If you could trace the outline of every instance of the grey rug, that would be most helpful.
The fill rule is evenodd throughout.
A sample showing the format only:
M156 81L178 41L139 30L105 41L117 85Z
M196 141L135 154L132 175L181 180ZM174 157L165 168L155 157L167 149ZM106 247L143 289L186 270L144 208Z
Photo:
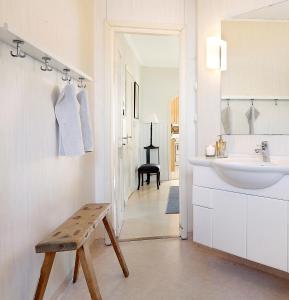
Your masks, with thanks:
M170 189L169 193L167 206L166 210L166 214L179 214L179 186L171 186Z

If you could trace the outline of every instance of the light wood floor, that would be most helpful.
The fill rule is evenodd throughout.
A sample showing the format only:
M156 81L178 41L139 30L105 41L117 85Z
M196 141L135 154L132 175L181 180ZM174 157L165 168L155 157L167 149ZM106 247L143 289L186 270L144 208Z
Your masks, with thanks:
M237 264L213 254L209 253L206 249L200 248L191 241L183 241L175 239L124 242L120 244L130 270L130 277L125 280L112 248L104 246L102 240L92 244L92 253L94 266L103 300L289 300L289 281ZM75 285L70 284L61 300L89 300L90 298L83 275L81 270L79 280Z
M121 231L120 239L129 239L149 237L168 236L179 236L179 214L165 214L170 186L178 185L178 181L175 180L171 181L162 182L159 190L157 190L155 182L153 182L149 185L144 184L139 191L134 192L129 199L126 207L124 224Z

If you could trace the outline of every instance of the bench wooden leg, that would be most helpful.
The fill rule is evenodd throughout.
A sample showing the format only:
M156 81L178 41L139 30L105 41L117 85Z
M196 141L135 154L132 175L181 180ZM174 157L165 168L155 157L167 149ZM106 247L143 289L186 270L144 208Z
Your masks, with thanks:
M80 261L84 274L87 284L91 297L92 300L102 300L102 298L98 287L97 282L93 268L93 266L89 251L89 250L86 246L82 246L82 247L78 249L78 253L80 260Z
M75 263L74 272L73 279L73 283L76 283L77 279L78 279L79 269L80 260L79 255L79 250L76 251Z
M52 253L45 253L45 257L42 265L40 273L40 277L38 283L34 298L34 300L42 300L46 289L49 277L53 264L56 253L54 252L50 252Z
M120 264L123 271L124 276L127 277L129 276L129 271L126 264L125 260L120 249L118 241L117 241L112 228L108 220L107 221L107 217L104 217L103 220L104 225L112 243L113 247L118 259Z

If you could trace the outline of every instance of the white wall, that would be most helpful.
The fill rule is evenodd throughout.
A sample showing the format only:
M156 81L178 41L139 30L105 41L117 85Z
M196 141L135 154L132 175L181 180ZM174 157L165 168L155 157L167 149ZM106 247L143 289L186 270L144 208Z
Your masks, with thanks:
M27 57L23 59L15 59L10 56L8 47L0 42L0 91L1 95L0 130L1 143L0 152L0 237L0 283L1 299L32 299L36 286L43 258L43 254L35 254L34 245L60 224L85 202L94 201L94 152L83 157L67 158L57 156L57 129L54 112L54 105L59 91L62 87L61 75L55 72L46 73L39 70L40 64ZM81 69L89 71L92 58L91 53L93 44L87 41L92 39L90 24L93 15L93 1L42 1L36 0L22 1L0 0L0 22L6 22L27 38L63 57L68 63L72 63ZM46 299L51 299L73 266L73 254L63 253L57 257L48 286ZM90 97L91 106L93 109L93 98Z
M260 146L262 141L269 141L269 146L270 154L277 156L284 156L288 157L289 149L289 136L283 135L285 136L279 135L257 135L253 136L243 135L237 135L235 136L231 136L227 139L228 143L228 147L230 154L233 154L256 155L255 150L259 144Z
M160 68L142 67L141 87L140 117L141 119L140 141L141 163L145 163L145 152L143 147L149 145L150 137L150 124L144 124L146 120L150 119L153 114L156 114L159 120L159 124L153 124L153 145L161 147L160 148L161 180L169 180L169 163L170 155L169 151L170 147L169 139L170 135L170 101L174 98L179 95L179 71L175 68ZM151 153L152 162L157 162L155 155L157 153Z
M39 45L44 48L49 49L51 53L55 53L57 57L62 57L72 65L76 66L89 73L93 71L92 57L93 51L93 19L94 5L92 0L66 0L62 1L54 0L49 1L49 5L46 0L28 0L24 1L18 0L0 0L0 25L7 23L9 28L16 31L22 38L30 41L34 44Z
M127 68L133 77L134 77L135 81L140 82L141 78L141 68L140 63L132 50L128 44L127 41L122 33L118 33L120 34L116 34L116 41L115 39L116 49L117 49L121 52L123 63Z
M241 1L237 0L228 1L224 0L217 1L209 0L200 0L197 2L198 28L198 91L198 149L199 154L203 154L206 143L207 144L215 143L216 137L220 132L220 100L221 90L220 71L207 70L205 62L206 58L206 38L209 36L214 36L221 37L221 21L235 16L242 13L267 5L279 2L280 1L266 0L245 0ZM249 151L255 147L255 137L246 137L246 138L250 145L247 144L247 151ZM228 151L236 151L236 147L242 145L233 143ZM278 142L283 142L289 139L286 137L280 137Z
M123 1L115 0L107 0L107 15L108 19L118 22L143 24L148 22L157 25L168 25L176 24L180 26L184 25L184 17L185 1L181 0L121 0Z

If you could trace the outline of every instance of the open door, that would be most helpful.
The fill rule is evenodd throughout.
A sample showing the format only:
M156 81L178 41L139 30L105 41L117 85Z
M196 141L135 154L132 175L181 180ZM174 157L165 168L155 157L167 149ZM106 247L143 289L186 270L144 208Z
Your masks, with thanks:
M134 85L134 79L124 62L121 52L116 41L115 47L114 62L114 79L115 83L114 88L114 95L113 108L115 122L113 125L114 134L117 145L113 148L118 149L114 155L114 175L115 180L114 184L115 222L115 227L116 235L119 236L124 220L124 211L129 197L136 187L135 178L135 158L133 154L136 149L135 148L136 143L133 139L133 113Z
M126 124L126 129L123 133L123 136L126 141L126 145L124 147L124 181L125 179L124 185L125 203L127 203L129 196L135 191L136 187L136 152L138 151L138 147L134 125L133 119L134 97L134 83L135 81L127 66L125 68L125 113L123 116L124 123Z
M116 236L119 236L123 224L124 218L125 199L124 186L124 149L126 146L127 140L125 137L126 126L124 118L125 94L125 67L124 69L121 53L115 48L114 75L114 81L115 83L114 88L113 111L112 109L114 123L112 124L114 133L116 146L115 149L117 149L114 154L113 160L114 172L114 190L115 214L115 226Z

